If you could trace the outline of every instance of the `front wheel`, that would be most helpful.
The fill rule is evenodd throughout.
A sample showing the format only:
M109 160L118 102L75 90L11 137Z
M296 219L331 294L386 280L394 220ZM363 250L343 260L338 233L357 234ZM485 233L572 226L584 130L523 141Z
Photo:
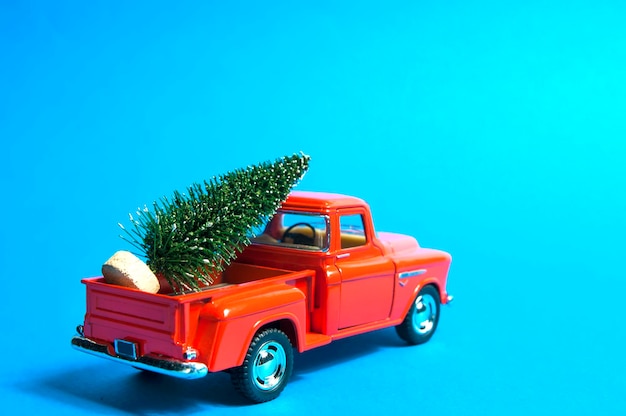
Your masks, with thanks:
M421 289L402 323L396 327L396 331L401 338L410 344L415 345L427 342L432 336L436 330L439 318L440 304L440 297L438 291L432 286L426 286Z
M272 400L279 396L286 385L291 374L293 365L293 349L289 339L281 330L271 328L262 331L256 335L250 345L243 364L231 370L231 379L235 388L244 396L255 403L260 403Z

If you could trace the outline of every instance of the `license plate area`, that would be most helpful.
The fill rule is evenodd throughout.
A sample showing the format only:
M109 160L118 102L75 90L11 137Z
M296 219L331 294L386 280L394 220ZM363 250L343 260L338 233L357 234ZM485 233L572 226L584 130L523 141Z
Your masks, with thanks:
M138 347L137 343L130 341L119 339L114 340L114 346L116 354L121 357L127 359L136 360L138 356Z

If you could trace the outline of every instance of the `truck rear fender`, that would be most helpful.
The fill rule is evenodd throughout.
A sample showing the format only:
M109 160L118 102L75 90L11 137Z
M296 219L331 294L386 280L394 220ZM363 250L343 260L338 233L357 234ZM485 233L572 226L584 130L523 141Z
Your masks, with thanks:
M279 330L286 334L294 347L298 349L299 352L302 352L301 346L304 346L304 331L299 331L298 326L294 321L292 317L286 317L284 318L265 323L258 322L253 333L252 337L258 333L267 329L274 328ZM303 339L299 339L301 335Z
M254 336L261 328L274 326L282 330L288 335L295 346L305 345L303 339L307 322L307 299L304 293L296 287L286 284L277 284L250 291L243 291L215 299L206 305L200 314L201 323L200 328L204 328L207 336L200 335L202 339L200 349L206 352L205 358L210 371L219 371L238 366L242 364L249 346Z

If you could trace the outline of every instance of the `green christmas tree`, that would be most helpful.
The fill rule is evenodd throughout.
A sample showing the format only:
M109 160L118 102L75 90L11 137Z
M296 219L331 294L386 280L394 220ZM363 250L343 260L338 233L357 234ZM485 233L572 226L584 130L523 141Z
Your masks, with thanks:
M175 292L198 289L203 285L211 284L216 273L221 271L249 244L253 229L271 218L292 189L307 171L310 157L303 154L293 154L276 160L234 171L188 187L186 193L174 192L172 197L155 201L151 210L146 207L137 211L136 216L129 215L132 226L130 231L120 224L125 233L122 237L140 251L139 255L146 257L146 263L155 274L163 276Z

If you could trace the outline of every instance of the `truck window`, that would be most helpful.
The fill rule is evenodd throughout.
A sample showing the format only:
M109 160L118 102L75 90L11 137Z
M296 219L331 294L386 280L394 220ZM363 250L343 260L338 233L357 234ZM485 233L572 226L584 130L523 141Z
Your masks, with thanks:
M306 250L324 251L329 248L328 217L318 214L314 214L279 211L265 226L262 233L251 239L252 243L275 245Z
M366 235L362 215L358 214L354 214L350 215L341 215L340 220L341 246L342 249L361 246L366 244Z

